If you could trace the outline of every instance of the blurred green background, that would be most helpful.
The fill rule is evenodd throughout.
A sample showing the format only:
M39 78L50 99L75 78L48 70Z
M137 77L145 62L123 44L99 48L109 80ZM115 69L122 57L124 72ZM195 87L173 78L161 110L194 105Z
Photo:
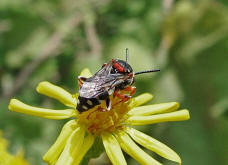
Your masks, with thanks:
M26 159L33 165L44 165L41 158L56 138L60 131L62 126L67 121L56 121L38 118L8 111L9 98L17 98L26 103L37 106L54 108L58 109L63 107L59 102L37 94L35 88L40 81L47 80L63 87L74 93L78 90L76 77L84 67L89 67L94 74L103 63L113 58L125 58L125 47L130 49L130 63L135 71L139 71L158 67L162 72L138 76L136 82L137 91L135 95L144 92L151 92L155 97L150 103L177 101L181 102L181 108L186 108L190 110L191 117L190 121L157 124L139 128L174 149L181 157L184 165L228 165L228 0L203 0L199 1L193 0L128 0L124 1L120 0L41 0L37 1L31 0L0 0L0 128L4 133L4 137L10 141L10 151L13 153L20 148L24 148ZM110 164L104 155L99 161L91 162L91 164ZM176 164L154 155L154 157L167 165ZM135 165L138 163L127 156L129 165Z

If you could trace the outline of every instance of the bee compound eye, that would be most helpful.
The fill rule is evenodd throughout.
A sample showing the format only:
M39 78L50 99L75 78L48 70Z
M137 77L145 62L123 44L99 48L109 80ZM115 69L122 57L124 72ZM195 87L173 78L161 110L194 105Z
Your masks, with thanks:
M118 73L118 70L117 69L113 67L111 70L111 73L114 74Z

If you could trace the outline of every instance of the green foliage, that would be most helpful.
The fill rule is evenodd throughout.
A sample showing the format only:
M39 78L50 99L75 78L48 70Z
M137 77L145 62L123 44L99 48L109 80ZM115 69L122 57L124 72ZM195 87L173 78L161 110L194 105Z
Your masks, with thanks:
M28 0L0 0L0 128L11 142L10 149L15 152L21 147L25 149L25 154L31 164L43 165L41 158L55 139L64 122L41 119L7 111L9 99L13 97L18 98L26 103L33 105L58 109L64 107L60 104L36 93L35 88L40 81L47 80L65 88L73 93L77 92L77 76L84 67L89 67L94 74L103 64L112 58L119 58L124 59L125 50L127 46L130 51L130 62L135 71L153 68L160 68L161 72L155 74L138 76L136 81L137 93L150 92L155 96L153 103L172 101L180 101L181 107L190 109L191 119L186 122L182 122L156 125L142 128L145 131L171 147L180 155L185 165L200 164L205 165L228 164L227 150L228 126L228 108L227 104L228 92L227 64L228 40L228 0L205 0L199 1L189 0L179 1L165 0L157 1L145 0L109 1L101 0L86 1L80 0L76 2L72 0L42 0L38 1ZM100 152L91 150L82 163L86 165L90 158L99 156ZM134 165L135 161L127 157L130 164ZM101 146L99 139L95 146ZM170 164L162 160L166 164Z

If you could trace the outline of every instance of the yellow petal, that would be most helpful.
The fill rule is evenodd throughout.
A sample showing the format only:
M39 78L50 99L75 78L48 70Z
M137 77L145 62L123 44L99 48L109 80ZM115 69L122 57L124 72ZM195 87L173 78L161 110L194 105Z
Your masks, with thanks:
M65 146L68 139L72 133L78 126L75 120L71 120L67 122L62 129L60 134L55 142L48 151L43 157L43 160L48 163L50 164L54 164L57 160L59 156L63 150Z
M126 161L123 155L122 151L118 142L115 137L111 134L107 133L103 133L105 134L102 134L102 140L107 154L113 165L127 165Z
M28 165L28 163L24 158L24 152L21 148L15 155L13 155L7 151L7 147L8 141L2 137L2 133L0 129L0 165Z
M30 165L28 163L24 158L24 151L23 150L19 150L15 156L12 157L14 157L12 161L11 161L9 165L12 165L10 164L15 165Z
M153 98L153 97L154 96L149 93L145 93L143 94L142 94L136 97L132 98L130 105L129 105L131 108L139 106L149 101Z
M132 115L149 115L163 113L171 112L177 110L179 107L179 103L175 102L168 102L170 103L165 103L150 105L136 107L131 110L130 110L129 114Z
M82 70L80 74L80 76L88 78L92 76L92 75L89 69L87 68L86 68Z
M22 113L27 114L44 118L51 119L64 119L72 117L76 115L76 110L70 109L60 110L56 110L41 108L35 107L25 104L22 102L16 99L11 99L8 107L9 109L9 110Z
M78 155L75 157L73 165L77 165L80 164L81 161L85 155L91 147L93 145L95 137L93 136L95 135L90 134L86 137L85 137L84 141L82 146L83 146L80 151L79 153L78 151Z
M134 142L125 132L121 131L122 132L115 133L116 138L120 144L121 148L132 157L141 164L146 165L162 165L158 161L154 159L137 146Z
M55 165L73 165L73 162L75 158L77 158L78 153L82 151L79 150L81 150L84 139L85 129L82 127L80 126L75 130L73 132L67 141L66 145L63 151L60 156Z
M127 131L128 134L138 143L148 149L152 151L165 158L179 163L180 164L181 164L181 160L179 156L178 156L176 152L175 152L167 146L166 145L151 137L137 130L132 128L128 128Z
M37 92L50 97L56 99L65 105L71 107L75 108L76 106L76 102L77 102L75 97L64 89L49 82L45 81L38 83L37 89L36 87Z
M127 124L132 125L144 125L158 123L162 122L175 121L179 121L188 120L190 118L189 111L185 109L186 110L181 110L174 112L167 113L163 114L160 114L148 116L133 116L129 117L126 121Z

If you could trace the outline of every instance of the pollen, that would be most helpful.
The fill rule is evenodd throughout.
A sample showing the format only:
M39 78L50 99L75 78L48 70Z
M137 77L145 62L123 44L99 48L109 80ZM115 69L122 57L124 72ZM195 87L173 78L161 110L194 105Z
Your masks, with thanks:
M111 95L110 98L111 103L112 101L111 109L109 110L106 109L106 105L105 102L101 103L100 105L96 106L88 111L82 113L77 116L78 118L78 123L85 126L86 127L88 132L97 135L99 135L104 132L112 132L116 130L124 129L123 125L124 125L125 120L128 119L129 115L127 114L130 109L129 104L130 101L131 103L131 99L128 101L123 102L122 100L115 96Z

